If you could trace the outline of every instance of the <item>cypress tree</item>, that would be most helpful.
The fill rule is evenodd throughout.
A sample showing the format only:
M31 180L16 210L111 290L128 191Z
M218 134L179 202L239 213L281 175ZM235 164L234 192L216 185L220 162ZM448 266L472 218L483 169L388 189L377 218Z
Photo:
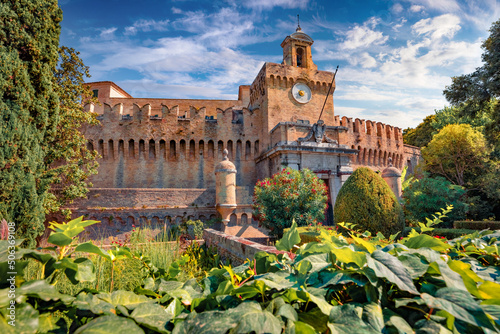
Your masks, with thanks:
M58 46L62 13L55 0L3 0L0 4L0 217L16 223L16 236L25 238L25 245L34 246L36 237L43 233L45 213L44 205L51 182L52 176L44 162L48 142L54 138L59 112L59 99L53 85L53 75L58 59Z

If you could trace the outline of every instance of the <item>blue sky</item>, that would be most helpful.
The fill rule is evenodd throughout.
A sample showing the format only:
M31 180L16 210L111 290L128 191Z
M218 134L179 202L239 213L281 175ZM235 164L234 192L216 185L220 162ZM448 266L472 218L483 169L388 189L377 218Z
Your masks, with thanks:
M152 0L60 0L64 15L60 44L77 49L93 76L88 81L113 81L135 97L233 99L237 97L238 85L250 84L265 61L280 63L282 59L281 43L286 36L294 32L297 25L296 15L300 13L300 26L315 42L312 48L313 58L319 69L333 71L336 66L340 66L335 94L335 114L385 122L403 128L416 126L426 116L448 104L441 93L453 76L472 72L476 67L481 66L481 43L488 35L488 30L493 22L500 19L500 2L492 0L362 0L326 1L312 0L223 0L203 1L181 0L166 1Z

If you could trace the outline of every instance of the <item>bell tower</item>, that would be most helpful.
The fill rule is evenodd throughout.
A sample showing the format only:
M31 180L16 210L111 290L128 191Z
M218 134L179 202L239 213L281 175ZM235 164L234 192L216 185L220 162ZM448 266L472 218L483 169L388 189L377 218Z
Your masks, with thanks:
M317 66L313 63L312 58L311 51L311 47L314 42L311 37L304 33L301 28L299 23L296 32L286 37L284 41L280 44L283 49L283 60L282 64L306 69L317 70Z

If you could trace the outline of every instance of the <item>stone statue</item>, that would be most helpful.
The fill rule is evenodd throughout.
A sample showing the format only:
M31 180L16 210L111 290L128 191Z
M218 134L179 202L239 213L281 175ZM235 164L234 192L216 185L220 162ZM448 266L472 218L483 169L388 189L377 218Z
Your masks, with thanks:
M324 142L337 144L337 141L330 138L325 134L326 130L326 125L323 120L318 120L318 122L314 124L313 124L312 128L306 137L300 138L297 140L300 142L314 141L310 139L314 136L315 143L320 143Z

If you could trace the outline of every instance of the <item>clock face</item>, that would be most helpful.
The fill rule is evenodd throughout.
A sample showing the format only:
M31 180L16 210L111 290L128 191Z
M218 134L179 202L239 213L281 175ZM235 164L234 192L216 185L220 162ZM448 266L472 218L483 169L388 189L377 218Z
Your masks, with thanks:
M312 96L312 93L310 89L306 84L302 83L298 83L293 86L292 90L292 94L295 100L300 103L305 103L309 102Z

